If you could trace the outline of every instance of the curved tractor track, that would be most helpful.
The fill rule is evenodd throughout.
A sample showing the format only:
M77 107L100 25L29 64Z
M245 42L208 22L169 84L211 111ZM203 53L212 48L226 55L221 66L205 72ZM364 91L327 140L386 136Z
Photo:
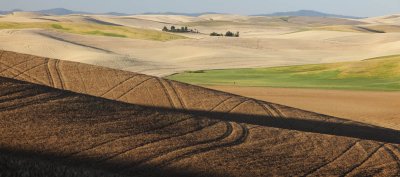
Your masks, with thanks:
M397 131L323 115L194 86L144 75L101 67L33 56L5 51L0 51L0 176L19 176L25 174L32 176L269 176L400 176L400 135Z

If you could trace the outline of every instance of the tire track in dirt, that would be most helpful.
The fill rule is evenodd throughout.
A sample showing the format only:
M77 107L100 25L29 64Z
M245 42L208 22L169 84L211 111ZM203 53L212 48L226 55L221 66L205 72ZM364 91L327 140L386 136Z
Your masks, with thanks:
M64 98L67 95L63 94L59 94L59 95L52 96L47 98L37 99L39 100L34 100L26 102L20 104L7 107L3 108L0 108L0 112L9 111L17 109L28 106L40 104L50 101L51 101Z
M234 124L238 125L241 129L241 133L238 138L237 138L232 142L224 143L217 145L212 145L208 147L201 147L198 149L196 149L179 156L166 161L162 161L164 162L156 166L161 167L163 167L175 162L182 160L188 157L204 153L221 148L229 147L237 145L243 143L247 137L249 133L249 131L246 126L239 123L236 123L226 122L227 127L227 133L226 131L222 137L221 138L223 139L217 138L219 139L214 140L214 142L217 142L229 137L229 136L233 135L234 129L233 123ZM241 105L249 101L251 101L247 99L245 99L234 106L228 111L229 113L233 111ZM180 148L174 151L177 151L181 150ZM200 145L205 144L205 143L200 143L199 145ZM173 151L172 151L168 153L170 153L175 152ZM205 142L207 144L211 142ZM195 146L199 146L197 145L193 145ZM190 146L188 147L194 147Z
M41 63L39 64L34 66L23 71L19 71L21 72L16 75L17 76L12 77L12 79L16 79L18 77L22 75L26 75L31 78L32 77L26 74L26 73L41 66L44 66L45 64L46 63ZM45 84L44 82L40 81L38 82L42 82L40 83ZM15 67L14 69L16 70Z
M14 97L4 98L6 99L0 99L0 103L4 103L13 101L18 100L32 98L37 97L43 94L45 94L45 92L40 93L36 92L20 92L18 93L22 93L22 95L18 95Z
M129 149L114 155L102 160L101 162L105 162L106 161L114 158L132 151L141 147L167 140L184 136L197 132L199 132L209 127L213 126L218 123L217 121L215 122L213 122L203 127L199 127L193 130L186 132L182 134L179 134L168 137L162 138L148 142L144 143L141 144ZM155 155L155 157L151 157L150 159L152 159L158 156L159 155ZM147 159L143 161L148 161Z
M268 105L275 111L278 116L279 117L283 118L286 117L284 113L274 105L272 104Z
M160 85L163 91L163 92L167 98L169 102L171 107L173 108L177 108L176 107L171 97L171 96L163 82L159 77L158 79L156 79Z
M102 97L107 94L111 92L118 87L124 84L132 79L137 78L135 77L141 76L141 74L138 74L131 76L124 80L120 82L106 91L102 94L99 96Z
M210 141L206 141L193 144L186 147L180 147L166 152L162 152L156 155L141 161L140 162L135 164L130 165L135 167L135 169L136 169L145 164L145 163L155 159L169 154L184 149L197 146L211 143L220 141L232 135L234 129L231 122L226 122L227 129L225 133L221 136L215 139ZM167 165L175 161L178 161L190 156L196 154L203 152L207 152L207 150L211 150L215 148L219 148L219 146L215 146L215 147L202 148L195 150L193 150L178 157L173 158L169 160L165 161L158 165L156 166L162 167ZM243 133L242 133L241 137L240 137L231 144L234 145L236 141L242 139L242 136L247 137L248 131L247 129L240 124L238 124L242 129ZM231 112L241 105L250 100L247 99L240 102L231 108L228 112ZM129 170L130 167L126 167L125 171ZM218 107L219 103L218 105L214 107L214 108ZM226 99L227 100L230 98Z
M241 124L238 124L241 130L241 133L237 139L236 139L232 142L220 144L215 146L202 148L191 151L192 152L185 153L182 155L178 157L176 157L166 161L162 161L164 162L155 166L157 167L165 167L172 164L184 159L187 158L203 153L204 153L219 149L220 148L225 148L235 146L240 144L244 142L247 137L249 133L247 127ZM232 135L233 130L235 129L231 126L230 125L232 131L230 132ZM224 137L225 138L227 138L230 134L229 135ZM220 139L219 141L222 140L224 139Z
M4 66L8 67L8 68L0 72L0 74L2 74L7 71L11 72L14 76L10 76L10 78L14 78L14 79L19 76L22 75L26 76L27 78L31 79L40 84L46 85L45 84L44 82L37 79L36 78L29 75L24 72L27 72L32 69L34 69L35 68L30 68L26 70L22 71L19 70L15 68L17 66L28 62L28 60L27 60L25 61L24 61L18 64L13 66L9 66L9 65L1 61L0 60L0 64L4 65ZM11 70L11 69L16 71L16 73L9 70ZM40 65L44 65L42 64L36 66L34 67L39 67Z
M1 71L0 72L1 73L3 73L10 70L10 69L17 70L13 67L16 67L25 63L29 62L29 60L25 60L23 61L18 63L12 66L10 66L7 64L1 61L0 62L1 64L7 67L7 68ZM18 69L17 71L19 72Z
M192 144L187 145L182 147L180 147L166 151L161 152L155 155L148 158L142 160L138 162L133 163L126 167L123 171L128 172L126 171L131 171L140 172L140 167L147 165L145 164L151 161L174 152L183 150L189 148L194 147L200 145L208 144L210 143L219 141L224 139L230 135L233 131L233 127L227 122L216 122L214 125L218 123L224 123L226 126L226 131L221 135L215 138L207 140L205 140ZM162 164L169 162L170 161L162 161L164 162L160 165L159 165L161 168Z
M55 87L54 82L54 80L51 74L50 67L50 59L46 58L45 61L46 59L46 68L45 66L47 76L48 76L49 83L51 87Z
M28 86L24 86L22 87L17 88L13 89L5 90L0 90L0 100L3 97L8 97L13 95L14 94L21 93L25 92L25 91L30 89L34 89L34 87ZM4 92L4 91L8 91L9 92Z
M383 148L384 144L380 144L377 148L370 153L369 153L367 157L358 164L354 165L348 170L344 172L341 176L347 176L352 172L361 166L366 162L377 152L382 148Z
M78 77L80 80L83 86L84 93L89 93L86 85L87 85L82 76L82 74L80 70L80 68L78 65L76 69L78 76Z
M55 67L56 73L60 82L60 86L62 90L63 89L65 88L64 86L64 82L62 77L61 72L59 68L59 64L60 60L56 60L55 63Z
M325 163L314 169L309 172L305 173L307 174L302 175L302 177L313 176L311 175L318 171L324 167L329 165L330 164L334 162L347 153L361 141L363 140L358 140L356 141L347 148L344 151L334 158Z
M262 109L263 107L263 109L268 116L275 117L273 113L273 110L271 108L267 107L267 105L260 102L261 101L254 100L258 106L259 105Z
M191 117L189 117L177 121L171 122L167 124L160 126L147 130L140 132L135 133L122 136L120 136L114 139L102 142L102 143L97 144L93 146L82 150L78 152L75 152L69 155L68 156L68 157L72 157L73 156L84 152L87 151L95 149L103 145L104 145L115 142L116 141L126 138L136 136L141 134L150 133L154 131L161 130L163 129L179 123L186 121L191 119Z
M165 80L165 81L169 86L172 90L176 96L178 100L179 101L181 106L182 106L182 109L187 109L187 107L183 99L179 93L178 95L178 92L176 88L175 88L170 80Z
M135 89L148 81L151 80L156 79L152 77L150 77L146 79L137 84L130 89L126 92L114 99L119 100L123 97L128 94Z
M221 105L228 101L229 100L233 98L231 97L227 97L227 98L223 100L209 110L208 112L211 112L215 110Z
M396 176L400 176L400 159L391 148L395 148L393 146L385 144L384 147L385 151L389 154L396 163L397 167L397 172Z

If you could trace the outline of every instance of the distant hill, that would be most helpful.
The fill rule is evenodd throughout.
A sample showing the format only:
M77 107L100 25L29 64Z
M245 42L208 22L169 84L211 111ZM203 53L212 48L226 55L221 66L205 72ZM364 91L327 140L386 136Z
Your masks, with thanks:
M52 9L48 9L36 11L32 11L35 12L37 12L42 14L55 15L63 15L80 14L95 14L112 15L119 16L130 15L128 14L115 12L103 13L93 13L81 11L76 11L63 8L54 8ZM9 14L15 12L19 12L24 10L16 9L15 10L5 11L0 11L0 14L4 14L2 15Z
M105 15L124 16L131 15L133 14L129 14L117 12L99 13L95 13L80 11L76 11L63 8L55 8L51 9L48 9L36 11L34 11L42 14L55 15L62 15L81 14L98 14ZM218 13L213 12L193 13L187 13L167 12L145 12L147 13L142 13L139 15L179 15L196 17L199 16L206 14L220 14ZM0 11L0 14L9 14L18 11L22 11L24 10L15 9L17 10L5 11Z
M62 15L79 14L91 14L93 13L79 11L75 11L67 9L61 8L53 8L55 9L50 9L35 11L31 11L33 12L42 13L40 14L57 15ZM15 12L23 12L23 10L17 9L13 10L7 11L0 11L0 14L9 14Z
M5 11L0 11L0 14L3 15L10 14L10 13L22 11L23 10L17 9L13 9L15 10Z
M195 13L185 13L169 12L146 12L148 13L143 13L140 15L176 15L189 16L196 17L207 14L220 14L222 13L211 12Z
M346 16L344 15L329 14L311 10L298 10L300 11L284 12L278 12L270 14L262 14L252 15L255 16L301 16L322 17L326 17L347 18L359 19L363 17ZM129 14L117 12L99 13L95 13L80 11L76 11L63 8L55 8L51 9L48 9L36 11L33 11L39 13L53 15L61 15L82 14L98 14L107 15L124 16L131 15L133 14ZM196 17L207 14L224 14L222 13L213 12L191 13L190 13L168 12L145 12L147 13L142 13L138 15L179 15ZM7 11L0 11L0 14L7 14L18 11L22 11L23 10L16 9L15 10Z
M75 11L63 8L55 8L51 9L47 9L45 10L35 11L37 12L45 14L54 15L62 15L79 14L91 14L93 13L79 11Z
M302 16L319 17L327 17L344 18L348 18L359 19L363 17L360 17L348 16L342 15L330 14L316 11L310 10L298 10L300 11L282 12L278 12L270 14L260 14L255 16Z
M121 16L125 16L130 15L130 14L115 12L109 12L107 13L102 14L104 15L108 15Z

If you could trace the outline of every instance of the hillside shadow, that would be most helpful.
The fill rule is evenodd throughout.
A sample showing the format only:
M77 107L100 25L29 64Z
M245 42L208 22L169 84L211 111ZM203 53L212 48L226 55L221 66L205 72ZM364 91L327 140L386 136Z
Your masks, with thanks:
M121 170L115 167L126 166L133 162L106 162L98 163L102 159L96 158L70 158L66 159L63 155L51 153L37 152L22 150L4 148L0 148L0 176L18 176L41 177L53 177L57 176L62 177L96 177L100 176L105 177L121 177L125 176L146 177L164 177L168 176L181 177L189 176L200 177L205 177L222 176L217 174L202 172L180 168L171 170L149 165L143 165L139 168L134 168L131 171Z
M176 110L167 108L153 107L147 107L150 109L169 111L176 111L182 113L186 113L222 121L228 121L255 125L274 128L279 128L283 129L300 131L304 132L324 134L347 137L391 143L400 144L400 131L392 129L380 127L362 123L350 121L320 114L312 113L314 114L326 117L326 120L313 120L295 117L275 117L259 115L230 113L218 112L212 112L193 110ZM337 119L337 122L332 122L332 119Z

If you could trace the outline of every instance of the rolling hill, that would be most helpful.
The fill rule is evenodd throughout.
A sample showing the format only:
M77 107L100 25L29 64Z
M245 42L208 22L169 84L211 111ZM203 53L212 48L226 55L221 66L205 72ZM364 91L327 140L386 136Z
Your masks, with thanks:
M342 18L346 18L359 19L363 17L360 17L348 16L342 15L330 14L316 11L310 10L299 10L299 11L281 12L277 12L269 14L265 14L255 15L258 16L299 16L316 17L327 17Z
M33 176L113 176L290 176L298 175L307 176L347 175L352 176L399 176L400 135L397 131L323 115L190 85L135 73L77 63L45 58L5 51L0 51L0 58L0 145L0 175L18 176L22 174Z
M0 29L32 29L36 28L40 29L53 30L61 32L68 33L87 35L103 36L124 38L141 39L147 40L166 41L178 39L185 39L185 37L178 35L166 33L154 30L129 27L122 26L115 24L105 22L91 18L85 18L83 22L51 22L25 22L20 23L14 22L0 22Z
M167 78L192 84L205 85L226 85L249 86L280 87L291 88L289 87L302 88L344 89L351 90L372 90L395 91L400 90L400 62L400 55L389 56L374 58L361 61L324 64L319 64L292 66L265 68L231 69L223 70L216 70L188 72L180 74L173 75Z

